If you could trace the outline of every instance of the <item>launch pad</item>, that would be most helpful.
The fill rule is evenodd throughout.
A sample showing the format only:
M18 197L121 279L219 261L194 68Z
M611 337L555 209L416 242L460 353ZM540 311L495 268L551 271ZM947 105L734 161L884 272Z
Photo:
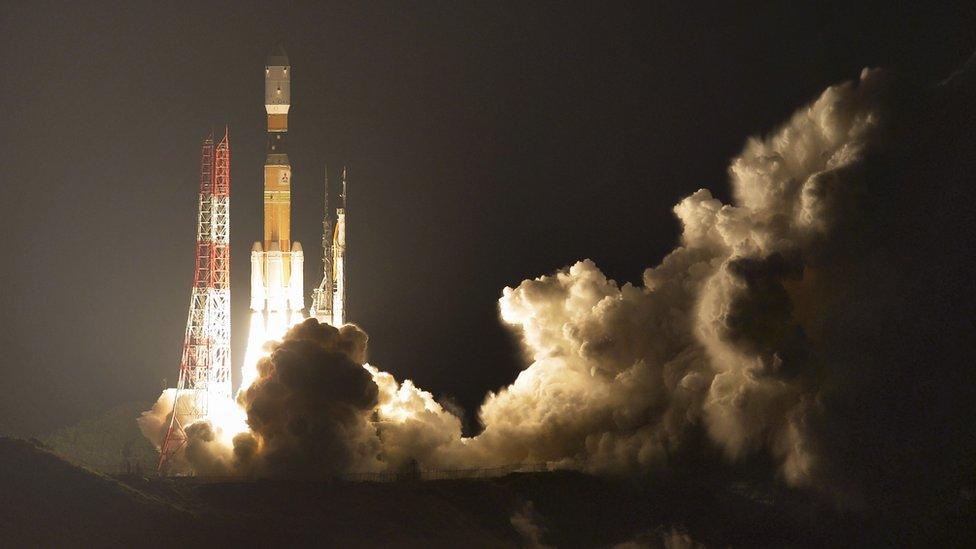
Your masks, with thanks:
M188 444L186 428L195 422L213 416L215 403L232 403L230 342L229 209L230 187L230 155L227 131L216 146L211 135L203 142L194 277L178 386L174 390L172 407L165 436L160 447L159 473L170 473L175 458ZM291 195L292 173L287 144L291 77L290 62L282 46L278 44L267 58L264 71L267 148L264 166L263 215L263 240L254 242L251 253L250 323L241 383L242 388L248 387L257 375L256 364L265 353L264 342L282 339L287 329L306 318L304 295L304 253L300 242L291 239ZM334 212L330 210L328 173L326 177L323 225L323 279L313 292L309 316L338 327L346 321L345 227L347 184L347 170L343 168L340 175L341 189Z

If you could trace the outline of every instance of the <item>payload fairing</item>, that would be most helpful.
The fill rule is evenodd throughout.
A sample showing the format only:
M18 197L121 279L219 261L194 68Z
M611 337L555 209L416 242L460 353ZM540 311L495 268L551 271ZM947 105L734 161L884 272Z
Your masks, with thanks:
M287 152L288 113L290 106L290 63L283 49L279 44L269 56L265 68L265 104L267 116L267 151L264 169L264 242L255 242L251 255L251 307L253 311L282 316L285 324L290 325L302 317L304 306L303 263L304 257L300 243L290 239L291 185L291 168Z

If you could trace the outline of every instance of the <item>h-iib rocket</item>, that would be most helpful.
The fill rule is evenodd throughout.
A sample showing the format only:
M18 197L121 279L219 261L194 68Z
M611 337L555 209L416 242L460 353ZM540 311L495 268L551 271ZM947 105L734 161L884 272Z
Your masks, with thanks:
M329 197L330 189L328 177L328 171L326 167L325 191L322 244L323 248L323 278L318 287L313 290L309 315L321 321L340 328L346 321L346 279L345 275L346 241L345 222L347 194L347 171L344 166L341 173L339 200L335 210L334 219L329 206Z
M264 169L264 242L255 242L251 255L251 307L252 311L282 314L288 326L302 316L304 307L303 267L304 259L300 243L290 239L291 183L291 168L287 152L288 113L290 106L290 64L284 49L278 44L267 58L265 69L265 104L267 116L267 151Z

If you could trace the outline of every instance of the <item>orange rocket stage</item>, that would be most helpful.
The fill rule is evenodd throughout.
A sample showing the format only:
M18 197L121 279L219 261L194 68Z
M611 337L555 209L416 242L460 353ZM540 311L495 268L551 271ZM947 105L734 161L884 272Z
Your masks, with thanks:
M255 242L252 250L251 307L252 311L283 315L285 324L289 325L301 317L304 306L303 266L304 257L300 242L292 242L290 237L291 189L291 168L287 152L288 116L290 105L290 63L283 49L279 44L269 56L265 68L265 104L267 116L267 152L264 170L264 233L262 242Z

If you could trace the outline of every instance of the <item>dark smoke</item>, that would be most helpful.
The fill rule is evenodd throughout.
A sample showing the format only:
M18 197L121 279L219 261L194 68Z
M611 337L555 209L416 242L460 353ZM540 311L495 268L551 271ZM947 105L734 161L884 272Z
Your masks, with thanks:
M310 319L290 329L281 342L273 344L270 355L258 362L258 379L238 396L238 401L245 410L250 431L235 438L235 463L237 470L266 475L323 476L347 470L353 465L376 459L381 450L369 417L378 403L378 388L369 372L362 367L366 348L367 335L352 324L339 329Z

